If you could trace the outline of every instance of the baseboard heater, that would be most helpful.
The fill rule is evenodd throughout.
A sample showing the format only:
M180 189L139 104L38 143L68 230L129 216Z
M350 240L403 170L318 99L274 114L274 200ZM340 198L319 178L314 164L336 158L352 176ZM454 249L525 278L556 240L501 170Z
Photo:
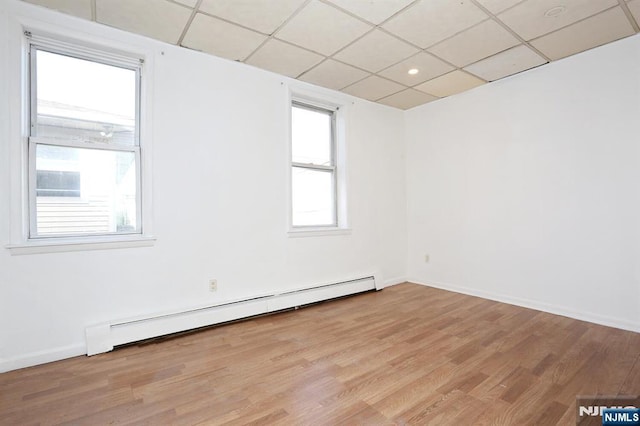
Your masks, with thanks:
M86 327L87 355L93 355L110 351L116 346L156 337L263 314L270 313L331 299L376 289L382 289L382 283L379 276L373 275L307 288L259 296L212 306L201 307L177 312L162 313L141 318L133 318Z

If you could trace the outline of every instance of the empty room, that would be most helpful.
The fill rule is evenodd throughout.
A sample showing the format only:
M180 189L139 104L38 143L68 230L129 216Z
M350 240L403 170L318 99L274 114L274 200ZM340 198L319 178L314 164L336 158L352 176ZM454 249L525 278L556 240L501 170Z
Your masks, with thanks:
M0 425L60 425L145 424L152 425L640 425L640 0L0 0Z

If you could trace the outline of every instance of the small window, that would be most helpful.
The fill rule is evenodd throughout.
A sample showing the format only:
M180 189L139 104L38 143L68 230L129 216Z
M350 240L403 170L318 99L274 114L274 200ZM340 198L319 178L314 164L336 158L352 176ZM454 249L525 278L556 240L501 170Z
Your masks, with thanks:
M335 111L293 101L291 110L292 140L291 144L292 220L292 227L336 227L338 223L337 216L337 198L335 140Z
M80 197L80 172L59 171L37 170L37 178L36 193L37 197Z
M140 172L141 156L139 132L140 104L139 100L141 60L27 34L29 41L29 78L30 102L28 150L30 218L30 238L126 234L142 234Z

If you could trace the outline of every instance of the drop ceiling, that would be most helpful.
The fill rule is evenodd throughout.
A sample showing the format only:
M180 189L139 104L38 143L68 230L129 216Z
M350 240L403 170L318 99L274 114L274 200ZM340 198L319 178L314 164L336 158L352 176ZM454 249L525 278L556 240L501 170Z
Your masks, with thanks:
M640 20L640 0L25 0L59 11L170 43L244 63L393 107L406 109L458 93L637 33Z

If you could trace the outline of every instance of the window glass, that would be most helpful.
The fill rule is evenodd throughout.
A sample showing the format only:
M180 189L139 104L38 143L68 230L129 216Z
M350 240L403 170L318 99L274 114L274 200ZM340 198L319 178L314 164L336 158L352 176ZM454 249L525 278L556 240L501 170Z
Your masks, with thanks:
M335 211L333 173L330 171L323 171L298 167L293 167L292 174L293 226L322 226L335 225Z
M32 136L38 136L87 140L92 142L126 144L132 145L136 143L136 71L41 50L36 50L36 125L32 132Z
M31 45L30 55L31 133L28 141L29 159L30 238L142 233L141 223L140 164L141 153L137 129L139 113L139 62L133 59L78 46L59 45L55 40L36 38Z
M335 111L297 102L293 102L291 110L291 137L292 167L291 171L292 183L291 193L292 227L336 226L337 224L335 148L333 122Z
M129 152L61 147L37 145L36 168L38 179L36 202L38 235L123 233L135 232L137 228L136 194L137 188L135 155Z
M292 161L298 163L305 163L319 165L331 165L333 161L332 154L332 124L331 126L332 115L332 111L324 111L314 110L294 105L292 109Z
M36 195L39 197L80 197L80 173L73 171L59 171L37 170L37 178Z

